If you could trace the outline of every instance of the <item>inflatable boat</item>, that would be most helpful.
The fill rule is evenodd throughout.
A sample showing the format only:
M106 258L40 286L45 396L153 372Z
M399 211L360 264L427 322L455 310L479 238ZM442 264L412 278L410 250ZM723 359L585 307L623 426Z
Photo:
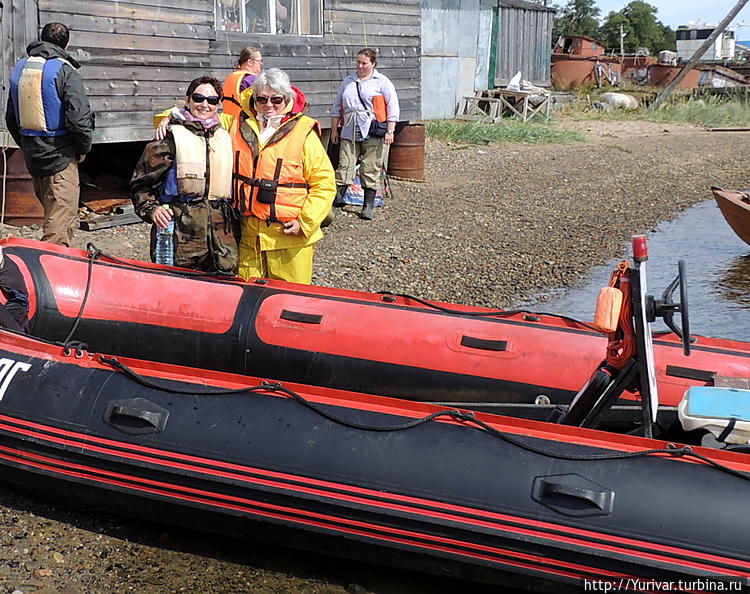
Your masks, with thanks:
M432 302L402 295L365 293L258 279L247 282L209 277L178 269L112 258L93 250L86 252L28 240L12 239L1 242L5 254L19 266L30 292L30 334L55 342L85 345L90 350L186 366L484 410L530 418L545 418L556 405L568 403L602 358L609 338L589 324L564 317L523 311L502 311ZM750 377L750 343L692 336L690 357L685 356L681 338L671 333L655 336L656 375L663 405L674 407L690 385L708 386L725 377ZM638 396L637 389L625 393L624 408Z
M750 434L749 391L693 386L679 402L682 425L662 427L653 413L658 400L644 299L638 300L630 316L637 343L625 361L592 364L572 403L551 423L279 380L112 355L0 329L0 480L80 504L146 518L252 538L265 537L294 546L498 584L552 582L577 588L585 580L599 590L629 583L638 591L654 591L648 584L718 583L725 591L744 584L750 572L750 516L746 513L750 492ZM142 289L152 301L168 303L180 290L165 297L151 287L163 274L116 263L88 263L82 254L23 244L8 250L35 280L36 317L45 314L40 298L57 305L70 326L77 314L50 281L64 263L73 288L78 274L91 271L90 296L111 276L154 274ZM590 429L625 387L635 383L643 399L642 433L652 438ZM261 291L260 305L274 297L310 316L318 299L341 305L377 302L326 289L313 296L286 285L249 287ZM216 308L207 325L190 309L166 318L175 346L184 332L229 332L240 308ZM124 283L114 309L106 310L101 296L86 303L84 320L106 320L113 334L158 324L139 310L137 323L116 312L135 288ZM234 283L211 282L241 303L247 294L245 286ZM424 310L399 303L393 310L420 313ZM145 351L158 333L139 337ZM181 288L181 277L163 275ZM74 290L70 303L81 303ZM213 326L222 314L224 326ZM435 400L423 386L423 397Z

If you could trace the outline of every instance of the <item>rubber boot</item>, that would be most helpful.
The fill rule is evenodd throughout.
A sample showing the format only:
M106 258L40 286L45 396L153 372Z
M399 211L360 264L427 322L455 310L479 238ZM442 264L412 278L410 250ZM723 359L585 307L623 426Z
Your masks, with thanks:
M373 220L373 215L374 205L376 194L376 190L374 189L364 188L364 197L363 208L360 214L360 217L365 220Z
M348 185L337 185L337 192L333 204L334 207L342 207L346 205L345 198L346 193L348 189Z

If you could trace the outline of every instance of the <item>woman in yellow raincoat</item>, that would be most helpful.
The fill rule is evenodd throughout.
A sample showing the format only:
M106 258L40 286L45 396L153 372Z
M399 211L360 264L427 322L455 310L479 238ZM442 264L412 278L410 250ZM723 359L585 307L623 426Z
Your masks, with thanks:
M320 139L319 122L303 114L308 106L303 93L291 85L287 74L278 68L260 72L253 84L252 92L243 97L247 102L244 112L235 118L230 128L234 152L233 183L233 201L241 216L238 275L246 279L256 276L309 284L312 279L314 244L324 236L319 227L329 213L336 192L334 171Z

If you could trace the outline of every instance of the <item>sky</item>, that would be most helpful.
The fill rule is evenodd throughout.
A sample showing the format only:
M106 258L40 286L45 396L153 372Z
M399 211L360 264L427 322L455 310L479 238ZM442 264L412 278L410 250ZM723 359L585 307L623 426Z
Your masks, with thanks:
M710 2L706 0L644 0L658 9L657 18L666 25L675 28L679 25L687 25L689 21L699 20L703 23L718 24L736 4L736 0L721 0ZM749 26L737 28L737 39L750 39L750 2L732 22L732 26L744 22ZM628 4L629 0L596 0L596 4L600 8L602 17L606 17L609 12L618 11Z

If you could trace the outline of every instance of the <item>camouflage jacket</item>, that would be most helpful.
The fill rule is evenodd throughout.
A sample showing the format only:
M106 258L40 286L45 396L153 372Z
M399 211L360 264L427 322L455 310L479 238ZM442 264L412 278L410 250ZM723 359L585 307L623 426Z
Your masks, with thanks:
M200 199L188 202L175 201L169 204L175 221L175 265L183 267L226 274L235 274L237 262L238 216L228 202ZM136 213L146 222L152 222L153 212L162 204L158 199L162 184L175 161L176 150L173 135L169 133L164 140L151 142L146 146L130 180L130 192ZM199 122L178 122L196 134L210 136L216 128L205 130ZM154 225L151 235L151 258L155 260L156 229Z

